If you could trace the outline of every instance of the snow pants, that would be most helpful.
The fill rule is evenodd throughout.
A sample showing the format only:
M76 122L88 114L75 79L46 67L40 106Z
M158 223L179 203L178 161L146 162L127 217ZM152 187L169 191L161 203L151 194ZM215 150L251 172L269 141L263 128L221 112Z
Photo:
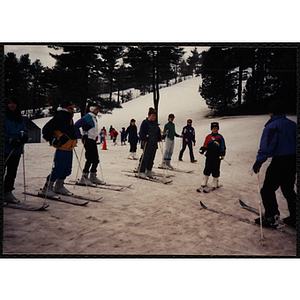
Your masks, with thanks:
M13 190L14 190L14 185L18 167L21 155L22 154L12 154L7 161L5 165L6 173L4 181L4 192L9 192ZM9 154L5 154L5 160L8 158Z
M48 180L50 175L51 177L50 181L54 181L58 179L64 179L71 174L72 168L73 155L73 151L69 151L57 149L55 153L54 164L54 168L53 166L52 172L47 178Z
M186 142L185 139L183 139L183 143L182 148L179 155L179 159L182 159L183 154L186 148L187 145L189 149L190 159L190 160L194 160L193 148L192 141L188 140L190 141Z
M140 170L141 173L144 173L146 169L149 171L151 171L154 163L154 160L157 148L157 144L156 140L155 142L147 141L149 142L145 143L144 150L143 154L140 160L141 165Z
M97 167L99 163L99 156L98 152L97 145L96 141L92 139L86 139L84 146L86 151L85 155L86 161L85 166L83 170L83 173L88 173L89 171L92 173L97 173ZM91 171L90 169L91 167Z
M165 144L166 146L164 154L164 160L171 160L172 154L173 154L174 146L174 140L170 140L172 139L167 138L166 144Z
M284 197L286 198L291 219L296 221L296 194L294 190L295 179L296 173L296 155L289 155L285 156L272 157L273 158L268 168L267 167L264 183L261 192L262 199L265 210L265 217L271 217L277 214L279 215L278 205L275 192L280 187Z
M130 141L130 152L131 152L135 153L137 150L137 143L131 143Z
M212 174L213 177L218 178L220 175L220 164L221 160L218 158L206 158L205 166L203 174L207 176L209 176Z

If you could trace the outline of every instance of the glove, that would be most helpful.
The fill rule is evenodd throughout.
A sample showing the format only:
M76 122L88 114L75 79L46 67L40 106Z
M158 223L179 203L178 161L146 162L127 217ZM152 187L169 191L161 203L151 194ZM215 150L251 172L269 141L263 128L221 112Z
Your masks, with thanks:
M222 160L224 159L224 156L219 156L219 159Z
M85 134L85 135L82 136L82 142L86 141L88 137L89 136Z
M8 144L12 146L14 149L18 149L21 145L22 144L20 140L13 139L9 139Z
M163 141L166 137L166 135L163 135L161 137Z
M260 162L256 161L253 166L253 170L255 174L259 173L260 169L262 164Z
M203 155L207 149L205 149L207 148L203 146L199 149L199 153Z
M62 135L62 136L53 140L52 145L58 147L58 148L65 144L69 139L66 135Z
M23 132L25 131L21 131L20 140L21 143L24 144L28 141L28 136Z
M147 134L143 139L144 142L147 142L149 140L149 136Z

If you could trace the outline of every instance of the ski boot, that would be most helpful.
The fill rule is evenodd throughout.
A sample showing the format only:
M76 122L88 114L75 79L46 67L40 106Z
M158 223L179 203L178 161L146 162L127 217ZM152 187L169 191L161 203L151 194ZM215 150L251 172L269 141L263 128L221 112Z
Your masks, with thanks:
M51 197L55 197L59 196L55 193L53 186L54 185L54 181L50 181L47 180L44 186L41 190L39 194L43 195L47 197L47 196ZM49 185L48 184L49 181Z
M84 185L91 186L93 184L88 177L88 173L83 173L81 178L82 179L78 180L78 184L80 185Z
M96 177L96 173L92 172L91 171L89 180L94 184L101 185L105 185L105 183L106 182L102 181Z
M9 192L5 192L4 195L4 202L8 203L17 204L21 202L15 198L15 197L10 190Z
M57 179L55 183L54 190L55 193L65 195L69 195L67 194L71 195L72 194L69 190L65 188L64 183L64 179Z

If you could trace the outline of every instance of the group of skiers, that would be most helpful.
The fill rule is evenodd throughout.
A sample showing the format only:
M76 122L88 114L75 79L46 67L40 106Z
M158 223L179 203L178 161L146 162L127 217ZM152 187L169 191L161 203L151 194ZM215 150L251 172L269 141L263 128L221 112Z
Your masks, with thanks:
M73 110L75 106L70 100L64 100L60 104L54 117L46 123L42 130L43 138L56 148L52 169L41 191L42 195L51 196L70 193L64 185L64 181L72 172L73 151L77 144L77 140L81 139L84 146L86 160L79 183L84 185L97 184L106 184L97 177L97 168L100 161L97 144L99 134L97 117L100 107L95 101L87 100L85 115L74 124L73 119ZM275 227L279 224L279 213L275 192L280 187L287 201L290 215L283 221L292 226L296 227L296 194L294 190L296 171L296 139L297 127L296 123L286 118L281 103L277 101L270 106L270 119L265 126L253 171L258 173L262 164L266 161L268 157L273 157L272 161L267 170L264 184L261 190L261 194L265 210L261 225ZM180 135L176 133L174 121L174 114L170 114L162 132L157 122L157 114L155 109L149 108L147 117L141 124L139 133L134 119L131 119L130 124L127 129L123 128L121 133L124 144L127 137L130 144L129 158L136 159L137 143L141 141L142 152L137 170L137 176L141 178L150 178L154 176L152 169L159 142L166 139L162 162L159 167L172 169L171 160L173 154L175 137L182 138L182 147L178 158L180 162L187 145L189 149L190 161L196 163L193 152L196 141L191 119L187 119L187 124ZM18 99L14 97L9 97L6 102L5 109L5 166L6 174L4 180L4 202L19 203L12 193L19 163L24 144L28 141L29 135L22 117ZM226 153L225 139L219 132L219 122L211 122L211 132L207 135L199 152L206 155L206 159L201 186L198 190L207 186L209 177L211 174L213 178L212 189L217 188L220 175L220 164Z

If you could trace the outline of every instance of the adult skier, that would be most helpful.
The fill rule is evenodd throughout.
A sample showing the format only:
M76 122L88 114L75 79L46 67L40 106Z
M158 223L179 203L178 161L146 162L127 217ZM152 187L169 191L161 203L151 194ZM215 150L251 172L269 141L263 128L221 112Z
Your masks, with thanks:
M23 117L22 117L18 99L14 96L10 96L7 100L5 105L4 120L4 157L5 159L4 174L6 169L6 174L4 180L4 201L8 203L17 203L19 202L12 193L14 189L14 185L17 173L17 171L21 155L23 152L23 146L28 140L28 131L25 124Z
M159 165L160 168L169 169L173 169L173 167L171 164L171 160L174 148L174 137L183 137L183 135L180 135L176 133L175 129L174 118L175 118L174 114L169 114L168 118L168 122L164 125L163 134L166 138L166 144L162 162L160 166Z
M297 124L287 118L284 112L283 105L280 101L276 101L270 104L269 109L270 120L266 124L261 137L260 146L257 155L256 161L253 166L253 171L258 174L262 165L271 156L272 160L266 171L264 183L261 191L262 201L265 209L265 213L262 219L262 225L268 227L278 227L280 214L278 209L278 205L275 192L280 186L284 197L286 198L290 215L282 220L283 222L296 228L296 194L294 190L296 171L297 132ZM254 221L260 225L260 217Z
M128 157L128 159L136 159L135 155L136 155L137 146L138 140L137 127L135 124L135 119L131 119L130 124L127 128L126 131L126 138L128 134L128 140L130 144L130 153Z
M77 138L73 123L73 109L75 106L70 100L63 100L57 109L57 113L50 121L46 123L42 130L43 138L56 148L54 162L54 166L51 173L47 177L46 182L40 194L51 197L56 196L56 193L63 194L67 194L71 192L64 187L64 179L72 173L73 150L77 143Z
M143 153L140 159L139 171L138 176L142 178L148 178L146 177L152 178L153 176L152 169L157 148L158 148L158 142L161 141L161 132L159 127L156 121L157 114L154 108L150 107L148 111L148 116L142 123L140 127L140 138L143 142L142 146L143 150Z
M86 106L85 115L74 124L74 126L77 138L81 139L84 145L85 151L86 149L85 156L86 160L81 179L79 181L80 184L88 185L95 184L104 184L104 182L97 178L97 168L100 161L97 147L98 133L99 135L97 116L99 112L99 108L98 103L94 101L88 100ZM80 128L82 128L82 133L80 132Z

